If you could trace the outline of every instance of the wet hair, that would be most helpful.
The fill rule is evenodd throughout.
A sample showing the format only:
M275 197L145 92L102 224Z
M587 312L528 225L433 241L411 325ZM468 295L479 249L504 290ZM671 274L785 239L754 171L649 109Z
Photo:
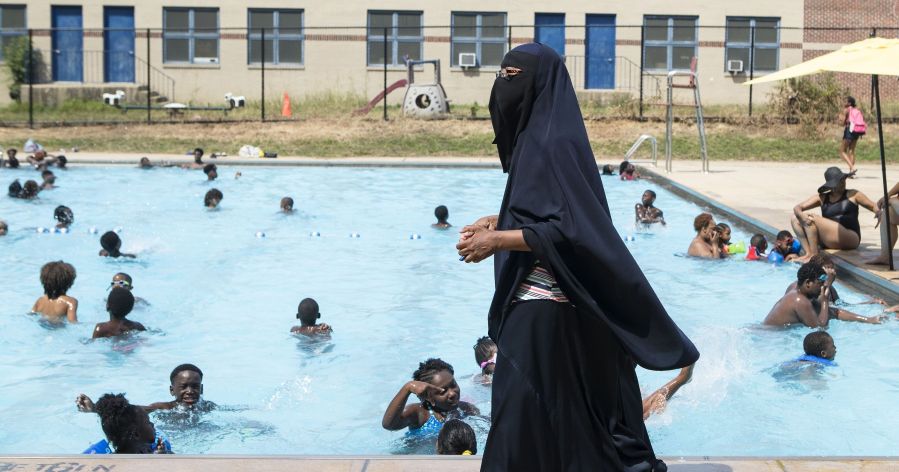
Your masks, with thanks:
M802 265L797 272L797 281L799 285L801 285L809 280L813 281L826 274L821 264L810 261Z
M834 265L833 258L828 253L824 252L820 252L816 254L809 259L809 262L814 262L821 265L822 267L830 265Z
M8 190L8 196L15 198L20 198L23 189L21 184L18 179L9 185Z
M139 161L139 165L142 167L148 167L152 166L152 164L148 157L142 157Z
M315 300L311 298L305 298L298 305L297 319L300 319L303 326L314 326L316 321L320 317L319 306Z
M435 208L434 213L435 216L439 222L446 222L448 215L448 210L446 206L440 205Z
M649 193L653 199L656 199L657 197L656 192L650 189L648 189L643 192L645 193Z
M60 156L57 156L57 162L56 164L58 168L65 168L68 161L67 160L66 156L62 155L58 155Z
M751 237L750 241L750 245L757 248L760 246L763 241L767 242L765 237L763 234L757 233Z
M118 277L127 281L129 286L133 285L133 281L132 277L128 274L123 272L118 272L120 273L116 273L113 277L113 281L117 277Z
M130 291L124 288L116 287L111 290L107 300L107 310L112 317L120 320L125 318L132 310L135 302L134 297Z
M851 96L847 96L846 98L846 102L852 107L856 107L856 102L855 98Z
M111 231L107 231L101 236L100 241L101 247L111 254L115 254L119 252L122 243L120 237L115 232Z
M719 230L719 232L723 232L726 230L731 230L730 226L728 224L721 222L722 223L718 223L716 226Z
M452 375L454 375L453 367L448 363L438 358L430 358L425 361L420 363L418 369L414 371L412 376L413 380L430 383L439 372L447 371ZM432 409L432 405L427 399L419 397L421 401L422 406L429 410Z
M210 172L215 171L217 172L217 165L211 163L206 165L203 168L203 172L208 175Z
M41 268L40 275L40 281L44 289L44 292L48 298L52 300L66 294L67 290L73 285L77 275L75 268L71 265L60 260L47 263Z
M695 217L693 225L694 229L697 233L708 226L713 220L713 216L709 213L704 212Z
M780 241L784 240L788 238L793 238L793 234L786 230L781 230L783 231L778 232L776 236L776 241Z
M204 200L204 205L208 207L210 206L213 200L218 200L219 202L223 199L223 195L221 191L215 188L208 191L205 195Z
M458 419L449 419L442 427L438 436L437 445L437 453L441 455L461 455L467 451L472 455L477 454L477 442L475 433L471 426L464 422Z
M68 225L74 223L74 218L72 210L68 207L63 205L59 205L54 211L54 218L61 223Z
M609 164L607 164L602 167L602 175L614 175L614 169L613 165Z
M630 163L626 160L625 160L621 162L619 166L619 174L624 172L627 168Z
M1 220L0 221L0 229L7 230L8 232L8 225L5 221Z
M803 347L805 354L813 356L819 356L828 346L828 344L833 343L833 338L825 331L814 331L806 336L803 341Z
M282 208L286 206L290 209L293 209L294 204L294 200L290 197L283 197L280 202L280 205Z
M32 180L27 180L23 186L21 194L21 198L32 198L36 197L39 191L39 187L36 181Z
M53 172L47 169L46 169L41 172L41 174L42 178L46 178L49 174L49 176L53 176L54 175Z
M497 346L491 338L487 336L485 336L478 339L473 347L474 351L475 359L478 365L490 359L497 350Z
M95 409L100 418L103 431L113 449L117 451L124 447L134 446L140 435L140 420L142 416L147 414L139 406L130 404L123 394L105 394L96 402Z
M192 364L186 363L188 364L182 364L174 368L170 375L170 383L173 383L176 376L180 373L184 371L189 371L197 373L200 377L201 382L203 378L203 374L199 367Z

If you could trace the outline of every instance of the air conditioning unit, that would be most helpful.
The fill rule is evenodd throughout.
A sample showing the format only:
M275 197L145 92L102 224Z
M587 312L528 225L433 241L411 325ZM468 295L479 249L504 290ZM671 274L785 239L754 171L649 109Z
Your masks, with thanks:
M465 68L472 68L477 66L477 58L475 53L459 53L458 63L460 67Z
M219 59L216 57L195 57L194 59L194 63L199 64L215 64L219 62Z
M742 73L744 70L743 60L727 60L727 72L734 74L738 73Z

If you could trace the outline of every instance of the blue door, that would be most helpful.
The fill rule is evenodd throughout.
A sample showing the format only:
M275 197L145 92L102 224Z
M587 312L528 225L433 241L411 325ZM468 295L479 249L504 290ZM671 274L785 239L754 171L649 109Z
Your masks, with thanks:
M134 82L135 78L134 58L135 36L134 11L133 7L104 7L104 82Z
M541 13L535 13L535 42L541 43L554 49L560 56L564 56L565 52L565 14Z
M615 89L615 15L599 15L587 14L586 19L586 51L585 84L587 89Z
M51 23L53 29L51 42L52 48L52 77L54 81L79 82L83 81L83 45L82 10L81 6L52 6Z

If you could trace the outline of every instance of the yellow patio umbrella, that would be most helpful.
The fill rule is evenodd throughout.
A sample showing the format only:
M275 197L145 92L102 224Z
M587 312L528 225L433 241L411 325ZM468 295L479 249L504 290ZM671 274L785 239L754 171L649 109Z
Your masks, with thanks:
M880 153L885 209L885 224L889 227L890 223L883 134L879 87L879 75L899 76L899 39L879 38L875 37L844 46L837 50L802 63L744 83L745 86L788 79L827 71L866 74L872 75ZM894 270L892 251L889 251L889 269ZM890 239L890 232L886 230L888 247L892 246Z

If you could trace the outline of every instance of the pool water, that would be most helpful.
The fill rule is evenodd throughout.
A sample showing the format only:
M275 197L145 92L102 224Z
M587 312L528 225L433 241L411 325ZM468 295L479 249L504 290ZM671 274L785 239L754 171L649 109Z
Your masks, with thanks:
M430 229L434 206L446 204L457 228L498 209L506 177L498 170L355 168L220 168L221 178L210 185L199 171L87 167L57 173L59 186L31 203L0 197L0 217L10 224L10 235L0 239L0 368L0 453L77 453L103 436L97 416L77 412L73 401L81 391L95 399L105 392L125 392L137 404L168 400L169 371L178 364L192 362L204 370L204 397L223 407L217 412L190 417L173 414L152 414L156 426L168 435L177 453L289 454L340 454L431 453L433 442L408 445L402 432L387 432L379 426L386 405L423 359L439 356L454 365L463 397L490 415L489 388L476 384L472 344L486 332L486 313L492 294L492 263L463 264L455 253L456 232ZM701 209L650 183L603 180L620 234L635 237L628 245L672 315L703 353L692 380L648 426L657 453L666 455L892 455L899 437L892 420L899 379L892 357L899 321L878 326L833 322L829 330L836 340L838 366L818 375L790 378L777 371L780 364L801 354L805 329L776 330L760 328L760 321L795 276L795 267L737 261L703 261L682 257L693 235L692 219ZM73 263L79 274L69 294L79 299L79 324L53 330L26 314L42 290L37 276L43 263L60 259ZM106 321L105 298L112 275L121 270L134 276L134 294L149 301L128 316L151 329L127 341L89 340L94 322ZM332 339L312 342L289 335L299 301L307 296L319 301L323 321L335 327ZM647 187L656 190L669 225L647 231L633 229L633 205ZM98 258L99 232L120 227L124 251L138 253L136 261ZM37 234L34 228L52 226L52 210L61 203L73 208L76 221L71 234ZM646 394L675 375L638 370ZM225 193L220 210L203 209L203 194L214 185ZM278 214L279 199L288 195L296 199L296 215ZM35 177L36 172L2 170L2 183ZM487 427L485 420L473 418L482 451ZM843 299L862 300L862 295L838 284ZM863 314L878 312L876 305L852 308ZM750 237L735 227L733 241Z

